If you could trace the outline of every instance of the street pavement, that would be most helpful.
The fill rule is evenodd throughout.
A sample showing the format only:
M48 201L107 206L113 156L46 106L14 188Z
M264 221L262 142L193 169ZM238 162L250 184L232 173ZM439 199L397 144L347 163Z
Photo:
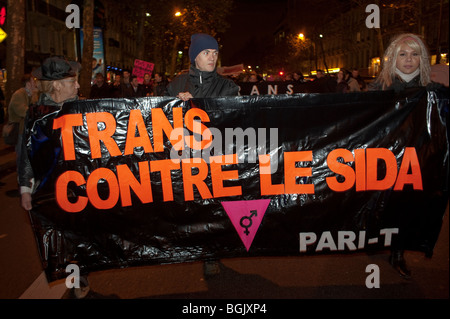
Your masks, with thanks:
M241 300L356 299L449 299L449 214L447 206L440 235L432 258L425 257L423 253L408 251L404 253L413 276L410 280L403 279L388 264L388 251L309 256L304 256L224 259L220 261L221 274L211 278L204 278L202 262L135 267L94 272L89 275L90 290L85 299L137 299L141 300L160 299L179 300L175 312L181 312L184 307L197 300L232 300L236 303ZM15 169L15 154L12 147L8 147L0 140L0 299L73 299L73 293L66 288L64 279L47 284L40 262L39 255L27 212L20 208ZM365 283L372 271L366 271L367 265L376 265L379 269L379 288L368 288Z

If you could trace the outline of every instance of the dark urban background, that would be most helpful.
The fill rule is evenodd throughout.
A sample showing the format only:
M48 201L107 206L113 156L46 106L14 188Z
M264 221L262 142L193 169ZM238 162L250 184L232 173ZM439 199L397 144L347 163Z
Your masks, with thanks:
M3 79L0 83L7 99L20 85L21 76L39 65L48 55L64 55L69 59L81 61L86 71L93 60L83 58L83 51L101 54L104 74L109 82L124 69L133 70L135 58L154 64L153 72L163 73L170 78L189 67L188 51L191 33L206 32L216 37L221 47L219 66L242 66L240 73L256 73L265 78L275 75L285 76L291 72L301 72L305 75L313 74L318 68L336 73L339 68L358 68L362 77L372 77L378 74L380 67L380 59L390 38L398 32L413 32L424 37L431 53L431 64L448 63L449 17L448 0L430 1L412 0L408 1L318 0L314 1L296 0L223 0L219 1L199 0L137 0L131 1L95 0L18 0L10 1L0 0L0 27L7 38L0 36L0 65ZM367 5L374 3L379 7L380 28L368 28L365 21L371 12L366 12ZM65 23L72 11L66 9L69 4L77 4L80 10L80 28L69 29ZM81 76L80 81L82 96L89 96L90 83Z
M112 0L0 0L0 86L5 96L3 107L7 107L10 96L19 88L22 75L38 67L45 58L52 55L61 55L81 62L88 75L80 79L82 96L90 96L92 56L99 53L105 77L109 83L125 69L133 70L136 58L154 64L153 72L159 72L171 78L189 67L188 51L191 33L208 32L219 40L220 48L219 67L232 67L237 76L255 73L264 78L279 76L281 81L288 73L301 72L307 77L322 69L332 73L341 68L357 68L363 77L370 80L378 74L384 49L392 36L400 32L412 32L422 35L430 50L432 64L448 64L449 22L449 0L426 1L298 0L151 0L116 1ZM91 282L92 298L182 298L288 298L362 298L392 299L419 298L448 299L448 207L442 231L432 259L426 258L420 253L408 252L407 257L413 272L413 280L405 281L388 265L386 252L340 256L316 256L305 258L291 257L223 260L221 278L208 280L203 277L202 263L157 266L106 271L92 274ZM69 297L63 282L47 287L27 213L20 208L16 181L14 148L2 144L0 150L0 298L56 298ZM381 267L382 288L370 290L365 285L365 267L372 262ZM380 28L368 28L366 6L373 3L380 8ZM65 10L72 3L80 8L80 28L68 28L65 23L70 13Z

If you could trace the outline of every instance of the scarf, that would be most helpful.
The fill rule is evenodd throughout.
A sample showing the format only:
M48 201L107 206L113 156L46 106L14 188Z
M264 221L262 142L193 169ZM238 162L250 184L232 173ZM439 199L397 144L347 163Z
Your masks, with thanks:
M59 103L55 102L51 96L47 93L43 93L41 94L40 95L37 104L39 105L43 105L56 106L60 108L61 108L64 103L73 101L78 100L78 96L75 97L71 99L69 99Z
M413 79L420 74L420 69L418 68L413 72L410 74L406 74L402 72L397 68L396 69L396 73L403 81L408 83L409 82Z

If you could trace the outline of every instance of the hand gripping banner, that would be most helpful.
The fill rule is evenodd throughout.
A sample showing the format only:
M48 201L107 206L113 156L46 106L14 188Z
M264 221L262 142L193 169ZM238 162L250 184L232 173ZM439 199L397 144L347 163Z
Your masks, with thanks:
M44 268L50 281L67 277L66 266L76 262L83 273L105 269L233 257L286 256L389 249L394 245L406 249L422 251L431 256L437 239L448 200L448 91L427 91L423 88L396 93L392 91L339 94L295 94L291 96L246 96L192 100L188 102L162 97L131 99L84 100L65 104L61 110L35 121L27 141L29 155L39 187L33 195L33 208L30 214Z

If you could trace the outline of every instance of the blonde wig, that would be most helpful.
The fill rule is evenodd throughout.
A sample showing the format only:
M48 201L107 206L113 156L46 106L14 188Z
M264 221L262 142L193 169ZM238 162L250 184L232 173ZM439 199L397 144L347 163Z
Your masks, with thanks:
M377 80L382 86L383 90L391 86L396 76L396 60L402 44L405 43L419 54L420 58L419 70L420 72L420 82L422 86L425 86L431 82L430 77L431 69L428 49L420 37L411 33L404 33L406 34L401 34L394 37L385 52L382 64L382 69Z

